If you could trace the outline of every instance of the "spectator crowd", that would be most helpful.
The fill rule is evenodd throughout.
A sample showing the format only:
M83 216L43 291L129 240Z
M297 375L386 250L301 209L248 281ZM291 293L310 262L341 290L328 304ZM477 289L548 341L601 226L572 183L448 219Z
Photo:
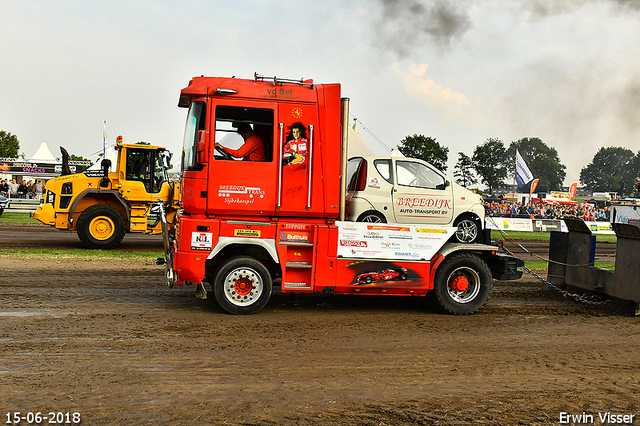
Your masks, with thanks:
M16 179L9 180L4 178L0 182L0 195L11 198L33 199L37 199L41 198L43 192L44 186L41 181L35 181L31 180L22 182L17 184Z
M610 207L608 206L599 208L592 204L586 203L572 205L564 204L549 204L542 202L516 203L510 203L506 201L494 202L484 202L487 217L488 216L538 219L561 219L565 217L573 217L582 219L585 221L610 221Z

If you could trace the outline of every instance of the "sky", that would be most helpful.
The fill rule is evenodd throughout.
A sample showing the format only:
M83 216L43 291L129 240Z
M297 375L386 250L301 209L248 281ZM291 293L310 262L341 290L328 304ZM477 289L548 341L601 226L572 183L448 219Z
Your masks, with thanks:
M146 141L180 153L186 110L177 106L179 93L195 75L253 78L254 73L270 76L311 79L318 83L342 83L342 96L349 97L352 118L357 118L361 136L373 151L384 156L406 136L417 134L432 137L449 150L448 174L452 174L459 151L471 156L475 147L490 138L501 139L506 145L523 137L537 137L558 151L560 161L567 166L565 185L578 180L580 172L601 147L618 146L640 151L640 0L354 0L347 2L336 0L180 0L0 0L0 128L17 136L26 159L33 155L43 141L57 157L61 145L70 153L94 160L101 151L104 120L110 145L121 134L126 142Z

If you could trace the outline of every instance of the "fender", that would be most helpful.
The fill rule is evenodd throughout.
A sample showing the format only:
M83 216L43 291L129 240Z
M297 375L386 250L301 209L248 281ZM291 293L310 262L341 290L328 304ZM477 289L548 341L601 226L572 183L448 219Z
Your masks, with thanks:
M255 245L264 248L269 254L276 264L280 264L278 255L277 253L275 239L259 239L253 238L231 237L219 237L218 242L209 255L207 259L212 259L226 247L234 244L247 245Z
M73 214L77 205L86 195L91 194L99 194L97 195L108 194L113 195L119 201L123 207L127 215L126 219L128 223L130 220L130 214L128 206L124 200L120 196L117 191L113 190L108 190L88 189L78 196L71 206L69 210L69 218L73 217Z

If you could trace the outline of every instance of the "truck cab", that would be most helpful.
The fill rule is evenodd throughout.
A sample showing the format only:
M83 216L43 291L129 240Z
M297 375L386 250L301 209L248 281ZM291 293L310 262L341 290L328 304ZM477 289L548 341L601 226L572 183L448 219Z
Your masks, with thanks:
M189 108L182 149L183 191L181 195L184 210L192 214L228 214L258 217L317 217L337 218L339 209L339 191L332 190L340 185L340 149L330 149L340 142L340 88L338 84L314 85L312 81L283 85L231 78L195 77L181 93L179 106ZM243 126L249 129L248 143L261 144L264 154L257 159L250 155L242 158L242 146L246 143L237 131Z

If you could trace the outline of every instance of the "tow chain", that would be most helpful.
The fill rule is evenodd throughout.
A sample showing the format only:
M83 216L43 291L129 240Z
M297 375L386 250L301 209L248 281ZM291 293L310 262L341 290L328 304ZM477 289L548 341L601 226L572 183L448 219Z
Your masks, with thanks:
M572 293L557 286L545 279L529 268L523 265L521 268L526 272L559 293L564 297L571 298L578 302L596 306L605 304L613 300L608 298L603 299L603 296L596 294L582 294ZM497 230L506 238L508 238L512 241L526 253L546 261L560 264L560 262L552 261L549 259L545 259L529 251L517 241L505 233L496 226ZM504 246L505 240L499 239L497 242L502 251L511 256L518 257ZM492 218L490 220L495 224ZM565 265L566 266L572 266L570 265Z

